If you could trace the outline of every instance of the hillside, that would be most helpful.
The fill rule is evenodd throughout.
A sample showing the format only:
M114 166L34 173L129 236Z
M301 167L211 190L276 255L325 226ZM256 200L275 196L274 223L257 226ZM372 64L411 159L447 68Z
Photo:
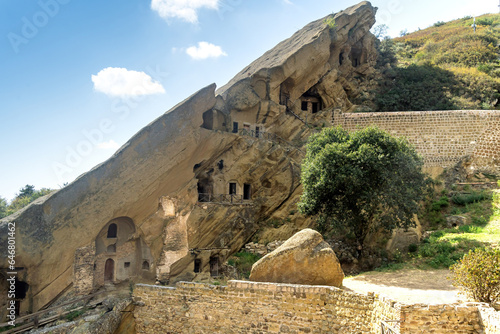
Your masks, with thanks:
M487 14L476 19L476 33L472 27L473 19L469 17L448 22L437 22L432 27L414 32L398 38L384 40L378 43L379 56L377 63L377 75L370 89L359 97L357 103L366 106L375 111L445 110L464 109L499 109L500 71L499 49L500 37L500 14Z

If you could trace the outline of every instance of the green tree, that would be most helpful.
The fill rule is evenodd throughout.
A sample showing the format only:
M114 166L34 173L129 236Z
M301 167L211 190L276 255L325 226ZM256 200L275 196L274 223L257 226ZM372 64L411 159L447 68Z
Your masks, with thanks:
M35 190L35 186L31 185L27 185L22 188L21 187L19 194L15 197L19 198L24 197L30 197L34 194Z
M0 198L0 219L6 216L7 216L8 206L7 200L5 198L1 197Z
M30 185L26 185L26 186L20 189L19 193L6 208L5 212L3 213L5 217L6 216L10 215L18 211L37 199L53 192L53 189L45 188L41 188L40 190L36 190L34 186ZM2 212L2 203L0 199L0 219Z
M298 205L301 212L307 215L319 215L318 224L323 233L330 231L343 231L355 237L358 243L362 244L370 231L375 231L381 228L390 231L398 227L409 227L414 225L413 216L417 213L420 201L425 197L428 181L421 169L423 165L422 159L405 139L393 137L381 129L370 127L351 133L338 127L325 129L320 133L312 135L307 144L307 153L302 166L302 176L303 194Z

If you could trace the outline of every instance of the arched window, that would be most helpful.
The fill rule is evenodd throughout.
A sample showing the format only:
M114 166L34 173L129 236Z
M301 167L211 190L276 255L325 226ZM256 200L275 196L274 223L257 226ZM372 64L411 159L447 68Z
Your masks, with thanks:
M142 265L142 269L145 270L149 270L149 262L145 260L146 261L143 261Z
M114 223L113 223L109 225L107 234L107 238L116 238L117 236L117 225Z

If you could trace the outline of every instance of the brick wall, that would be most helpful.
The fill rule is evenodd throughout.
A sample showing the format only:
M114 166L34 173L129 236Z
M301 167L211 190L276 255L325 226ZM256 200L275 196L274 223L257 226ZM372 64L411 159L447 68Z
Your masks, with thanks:
M381 333L380 324L383 319L391 326L401 333L434 333L438 334L483 333L483 329L489 328L488 334L497 333L500 321L496 311L481 304L475 303L460 305L402 305L391 300L371 294L363 295L331 287L235 281L230 281L227 286L216 286L205 284L181 282L175 288L138 284L134 288L134 299L136 306L134 313L137 333Z
M394 135L406 137L424 157L425 164L430 167L434 166L447 167L452 166L466 156L481 158L482 163L489 164L491 160L500 159L500 111L480 110L469 110L465 111L437 111L403 112L361 113L343 113L335 110L332 115L332 124L335 126L339 125L350 131L371 125L375 125L386 130Z

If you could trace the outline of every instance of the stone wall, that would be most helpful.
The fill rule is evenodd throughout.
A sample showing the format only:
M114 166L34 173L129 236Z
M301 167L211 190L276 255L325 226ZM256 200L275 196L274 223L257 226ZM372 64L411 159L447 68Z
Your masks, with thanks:
M500 319L497 312L483 304L471 303L460 305L402 305L391 300L371 294L363 295L331 287L236 281L230 281L227 286L216 286L205 284L181 282L175 287L167 287L137 284L134 291L134 299L136 307L134 313L137 333L380 333L382 320L400 333L499 333Z
M478 310L478 305L474 303L459 305L455 304L433 305L426 305L420 304L410 305L406 305L401 308L401 333L446 333L448 334L483 333L483 327Z
M483 325L484 334L496 334L500 333L500 312L496 311L492 308L485 304L483 304L478 307L480 315L481 321Z
M386 130L394 135L405 137L416 146L417 151L423 155L426 166L430 167L434 166L447 167L454 165L466 156L477 158L484 164L489 164L493 161L500 159L500 111L480 110L454 111L389 112L373 113L343 113L337 110L332 113L332 124L351 131L356 129L374 125Z

